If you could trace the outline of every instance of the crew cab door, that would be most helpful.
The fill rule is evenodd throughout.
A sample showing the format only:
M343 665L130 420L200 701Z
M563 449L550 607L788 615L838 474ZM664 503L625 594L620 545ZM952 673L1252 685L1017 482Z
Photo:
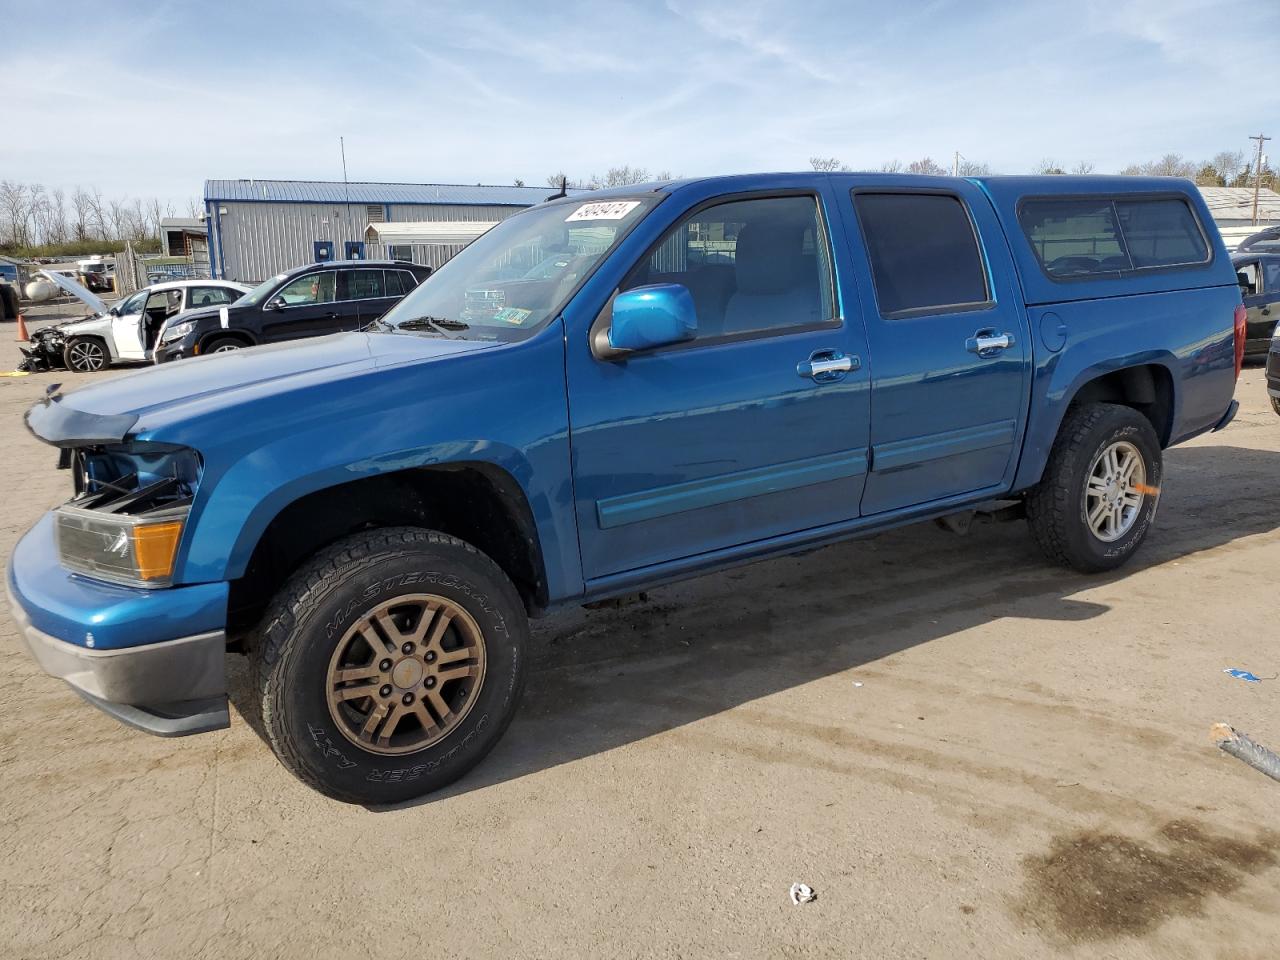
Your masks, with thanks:
M1010 253L989 201L976 185L960 180L910 177L897 186L884 178L839 177L848 248L855 262L871 358L870 467L860 507L864 517L989 491L994 496L1011 485L1026 419L1032 358L1027 322Z
M589 581L856 518L865 470L869 412L864 339L855 304L850 323L842 309L844 268L832 260L830 200L825 178L817 175L796 189L713 196L690 192L685 202L672 198L641 224L647 238L616 287L621 291L657 284L681 284L692 295L698 325L696 339L605 360L591 351L584 320L568 318L568 387L574 487L583 572ZM592 326L607 328L608 306ZM830 374L812 363L832 360Z

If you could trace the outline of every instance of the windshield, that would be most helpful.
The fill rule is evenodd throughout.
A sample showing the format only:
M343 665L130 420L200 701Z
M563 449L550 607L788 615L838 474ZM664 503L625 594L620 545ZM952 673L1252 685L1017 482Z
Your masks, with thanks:
M410 293L378 322L381 329L478 339L522 339L557 313L583 280L632 227L657 203L658 197L558 203L536 207L508 218L484 233Z
M285 275L281 274L271 278L255 287L247 293L239 297L234 303L238 305L249 306L254 306L262 302L279 283L285 279Z

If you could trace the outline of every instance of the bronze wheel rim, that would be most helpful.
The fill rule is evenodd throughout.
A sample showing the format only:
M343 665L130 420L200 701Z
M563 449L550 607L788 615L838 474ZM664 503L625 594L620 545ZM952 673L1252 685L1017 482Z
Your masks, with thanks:
M334 649L324 684L330 715L340 731L352 743L369 752L387 755L409 754L434 745L449 735L467 717L484 683L486 661L484 636L474 618L458 604L439 595L416 594L397 597L372 607L349 628Z

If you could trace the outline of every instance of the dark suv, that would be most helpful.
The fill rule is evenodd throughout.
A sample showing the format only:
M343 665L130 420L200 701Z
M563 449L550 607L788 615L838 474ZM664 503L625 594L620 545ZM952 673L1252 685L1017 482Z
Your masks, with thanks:
M1280 252L1239 252L1231 255L1243 301L1247 311L1247 334L1245 354L1249 358L1262 358L1267 355L1277 322L1280 318Z
M248 346L357 330L375 321L430 274L432 268L401 261L340 261L306 265L273 277L228 306L186 313L161 330L153 358L159 363L205 354L236 350Z

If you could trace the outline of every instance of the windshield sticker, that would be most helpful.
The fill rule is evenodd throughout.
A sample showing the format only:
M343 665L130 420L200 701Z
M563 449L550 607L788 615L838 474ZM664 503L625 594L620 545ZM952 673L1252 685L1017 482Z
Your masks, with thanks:
M583 204L566 218L565 222L601 220L621 220L640 205L640 201L603 201Z
M511 307L507 307L494 313L493 319L499 321L514 325L521 325L532 314L533 310Z

